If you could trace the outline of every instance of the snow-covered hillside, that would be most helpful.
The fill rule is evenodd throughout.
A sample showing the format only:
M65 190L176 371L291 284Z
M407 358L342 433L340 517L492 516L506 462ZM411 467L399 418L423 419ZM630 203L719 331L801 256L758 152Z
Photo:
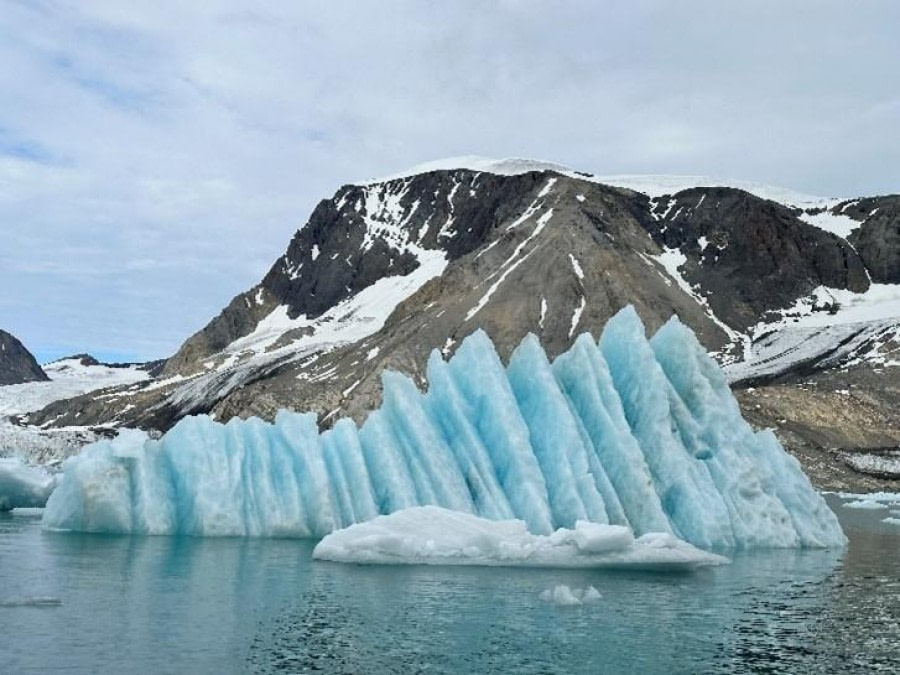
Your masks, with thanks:
M47 382L34 382L0 387L0 457L18 456L31 463L54 465L86 444L97 439L99 434L87 427L73 426L49 429L46 423L42 427L13 424L9 421L10 417L23 415L40 409L53 402L112 387L137 383L149 378L148 372L135 366L121 367L112 367L104 365L84 365L81 359L73 358L60 360L44 366L44 370L51 379Z
M75 406L52 405L31 418L43 424L129 426L165 430L186 415L208 413L220 420L254 415L271 420L280 408L315 411L326 426L346 415L358 420L381 403L381 373L387 368L403 371L421 383L432 349L450 357L465 337L480 328L489 332L504 359L528 332L538 334L552 357L564 352L582 331L596 332L616 310L630 303L653 329L677 314L728 369L730 380L760 382L813 368L863 363L879 369L893 369L900 312L896 298L889 238L899 206L891 196L848 200L817 197L767 185L694 176L598 176L542 161L464 157L429 163L383 178L344 185L318 206L259 283L241 293L167 361L159 377L80 400ZM878 255L884 241L888 241L888 257Z
M143 381L149 378L148 373L135 366L121 367L112 367L105 365L84 365L79 358L58 360L42 367L50 378L49 382L35 382L0 387L0 418L23 414L40 409L50 403L100 389Z
M418 290L427 280L441 275L448 262L443 251L423 248L422 239L434 221L440 237L453 238L454 202L463 184L456 184L447 197L450 213L444 222L430 217L418 231L408 227L416 211L428 208L419 200L407 199L411 179L426 173L463 170L500 176L516 176L532 172L551 171L581 181L630 189L647 195L654 206L661 197L696 187L733 187L792 208L804 222L844 238L861 224L844 214L829 212L840 204L853 204L839 198L826 198L756 182L699 176L643 175L590 175L553 162L518 158L494 159L477 156L461 156L429 162L389 176L356 182L364 191L356 202L340 192L334 199L337 210L350 208L365 222L364 251L380 240L399 253L411 252L420 264L411 274L384 277L313 319L303 314L291 319L288 305L276 305L248 335L240 337L203 362L206 371L181 382L174 378L171 400L181 406L213 394L222 396L264 372L288 361L297 361L364 338L378 331L398 304ZM651 257L663 267L661 273L696 300L712 321L730 336L732 346L721 351L724 364L739 359L769 362L769 346L751 346L761 334L799 326L793 320L760 325L757 330L742 332L733 328L712 309L701 288L688 282L680 269L687 258L677 247ZM866 295L862 302L846 291L836 300L843 305L857 307L842 323L899 318L900 311L880 306L885 288ZM315 244L307 262L285 259L284 267L292 280L322 254ZM807 339L794 331L781 336L790 343ZM263 292L260 287L247 303L262 302ZM748 365L733 372L757 372L760 367ZM477 190L465 186L471 198L477 198ZM474 315L478 308L472 308L467 316ZM810 318L819 315L811 310Z
M746 360L726 365L726 373L732 381L752 380L782 374L800 367L808 369L851 365L865 361L877 367L900 367L900 285L872 284L865 294L819 286L810 296L799 299L794 307L781 311L778 318L757 324L749 336L752 343Z

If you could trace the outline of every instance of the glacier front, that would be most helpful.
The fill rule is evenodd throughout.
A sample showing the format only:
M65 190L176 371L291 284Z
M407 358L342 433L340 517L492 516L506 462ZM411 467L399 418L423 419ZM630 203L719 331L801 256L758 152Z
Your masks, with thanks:
M807 547L843 546L846 541L834 514L770 431L755 432L744 420L721 372L688 328L673 318L649 340L635 310L627 306L608 322L598 343L586 333L551 363L534 335L524 338L505 368L486 334L479 331L467 338L448 362L435 350L427 365L428 390L422 393L408 377L387 371L383 377L383 403L359 428L348 419L319 434L314 414L280 412L272 425L254 418L219 424L204 416L184 419L157 441L135 430L95 444L65 462L63 479L46 506L43 523L46 529L153 534L320 537L341 528L410 507L431 505L495 520L523 520L532 534L548 535L558 528L574 528L576 521L627 526L638 536L651 532L672 534L702 548Z

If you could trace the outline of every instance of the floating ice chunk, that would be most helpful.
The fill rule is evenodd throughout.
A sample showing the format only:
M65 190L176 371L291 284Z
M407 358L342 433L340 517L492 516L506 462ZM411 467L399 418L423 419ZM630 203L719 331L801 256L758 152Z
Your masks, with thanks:
M17 508L39 508L45 505L56 483L55 478L39 469L25 465L19 458L0 458L0 511L7 511Z
M579 589L572 589L565 585L558 585L553 588L543 591L539 596L541 600L562 606L574 606L583 604L581 597L584 593Z
M585 588L581 598L583 604L587 604L599 601L602 597L600 593L597 589L592 586L587 586L589 587Z
M494 521L433 506L406 509L331 533L319 542L313 553L315 559L358 564L413 564L583 568L632 567L658 569L690 569L729 562L724 557L703 551L668 534L646 540L637 540L623 527L580 522L577 530L560 529L549 535L535 535L528 532L525 522L520 520Z
M900 492L885 492L862 493L852 493L840 492L836 493L839 498L846 500L868 500L880 502L900 502Z
M858 500L843 504L843 508L867 510L872 510L889 509L888 504L869 499Z
M890 517L882 519L882 523L883 522L887 524L900 526L900 517Z
M593 603L601 599L601 595L597 589L592 586L583 589L579 588L571 588L565 585L558 585L553 588L542 591L539 596L542 601L548 602L562 606L573 606Z

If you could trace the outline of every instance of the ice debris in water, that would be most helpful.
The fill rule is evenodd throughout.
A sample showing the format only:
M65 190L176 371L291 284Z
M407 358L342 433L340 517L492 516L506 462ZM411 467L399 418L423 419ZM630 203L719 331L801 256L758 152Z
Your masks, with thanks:
M887 509L889 508L888 504L873 500L865 499L860 500L854 501L843 504L844 509L845 508L867 510L872 510Z
M62 602L60 598L51 596L36 596L29 597L0 600L0 608L36 607L56 607L61 606Z
M558 585L553 588L545 590L539 596L541 600L563 606L573 606L593 603L601 599L602 597L598 590L592 586L583 589L577 588L571 588L565 585Z
M19 458L0 458L0 511L7 511L17 508L29 508L44 507L56 483L55 478L40 469L25 465Z
M314 414L279 413L273 425L254 419L218 424L204 416L182 420L158 441L134 431L93 445L65 463L62 483L50 498L44 517L44 527L85 531L169 534L319 537L340 528L409 507L430 504L495 520L521 519L532 534L547 534L581 520L625 526L638 534L667 532L700 547L840 547L846 542L836 517L771 431L755 432L743 419L723 375L689 329L673 318L649 340L635 311L629 306L608 321L598 344L586 333L551 363L534 335L526 336L504 368L488 336L480 330L467 338L448 362L434 351L427 365L428 390L423 394L407 376L389 372L383 375L383 404L358 428L348 419L319 434Z
M648 533L636 539L628 527L577 521L573 529L561 528L548 535L531 534L522 520L491 520L434 506L424 506L405 509L333 532L320 541L313 552L313 558L348 563L371 564L412 564L584 568L626 567L659 570L681 570L729 562L727 558L704 551L667 533Z

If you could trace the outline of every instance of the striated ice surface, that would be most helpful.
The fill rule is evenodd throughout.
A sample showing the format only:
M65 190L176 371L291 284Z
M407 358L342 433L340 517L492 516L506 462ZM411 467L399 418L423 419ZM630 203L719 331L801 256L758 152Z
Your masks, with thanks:
M382 406L359 428L347 419L319 434L314 414L279 413L272 425L256 419L219 424L203 416L183 420L158 441L134 431L90 446L65 464L63 481L50 499L43 519L46 529L165 534L319 537L341 528L410 507L432 505L493 520L521 519L532 534L546 535L581 521L624 526L639 536L651 532L669 533L700 547L839 547L846 541L834 514L770 431L755 432L744 420L721 372L688 329L674 318L648 341L638 315L629 306L609 321L598 343L585 334L551 364L534 335L525 338L504 368L488 336L480 331L468 337L448 362L435 350L427 364L428 391L422 393L407 376L386 372Z
M44 506L55 485L55 478L39 469L25 465L19 458L0 458L0 511L7 511L16 508L32 508Z
M576 521L574 529L561 528L548 535L531 534L522 520L491 520L434 506L424 506L406 509L333 532L322 539L314 549L313 558L346 563L371 564L406 564L592 568L626 567L659 570L677 570L726 563L729 559L699 549L666 533L648 533L636 539L627 527ZM577 594L563 585L552 592L574 602L564 604L582 604L585 592L579 589Z

